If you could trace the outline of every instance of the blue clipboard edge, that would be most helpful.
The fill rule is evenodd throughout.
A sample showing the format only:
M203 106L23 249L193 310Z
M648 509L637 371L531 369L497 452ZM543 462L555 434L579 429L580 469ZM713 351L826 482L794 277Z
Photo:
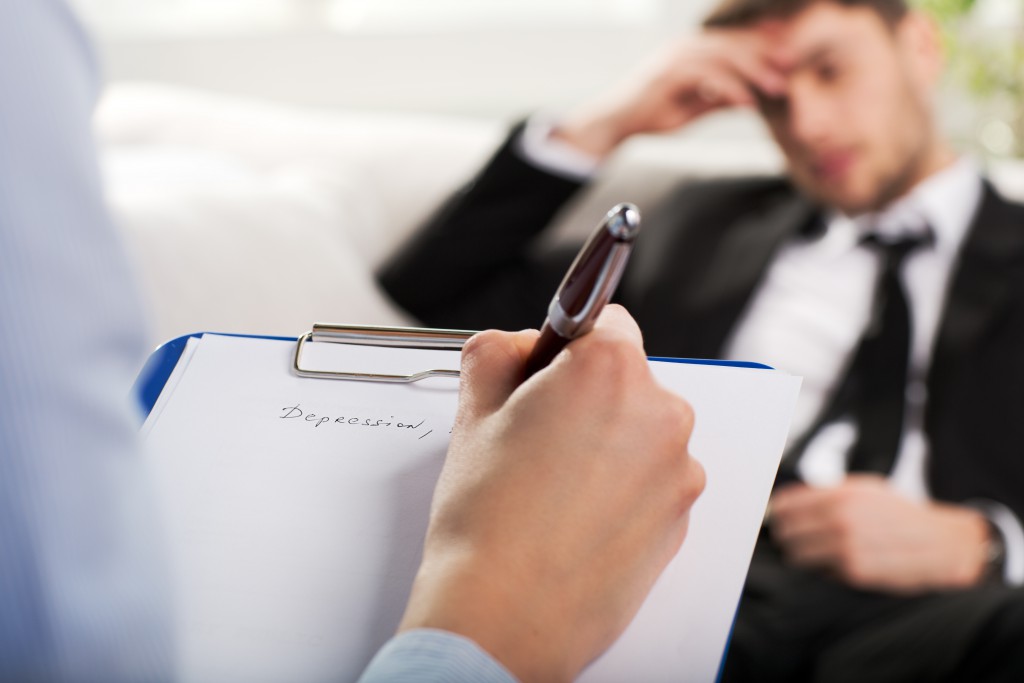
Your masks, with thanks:
M144 420L149 415L180 358L189 339L200 338L205 334L214 334L226 336L296 342L297 338L289 337L211 332L196 332L175 338L157 347L149 357L137 377L132 389L132 394L138 402Z
M742 368L775 370L772 366L756 362L709 359L678 358L670 357L648 357L648 360L660 362L693 364L732 367Z
M157 347L150 356L137 377L132 389L132 394L138 402L144 418L148 417L182 354L189 339L201 337L205 334L217 334L223 336L297 342L296 337L211 332L196 332L175 338ZM661 362L684 363L758 369L774 369L767 365L753 362L663 357L650 357L649 360Z

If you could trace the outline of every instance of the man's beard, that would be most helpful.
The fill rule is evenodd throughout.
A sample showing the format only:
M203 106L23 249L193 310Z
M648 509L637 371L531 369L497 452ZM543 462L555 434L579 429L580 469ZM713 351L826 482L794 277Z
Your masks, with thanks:
M882 211L893 202L909 193L923 178L926 158L928 154L928 148L927 144L921 144L902 166L885 178L879 181L874 196L867 206L861 208L859 212L875 212Z
M923 141L908 155L904 156L903 164L883 175L878 176L869 195L858 200L847 200L833 192L829 192L829 187L824 183L800 177L800 174L792 174L794 182L802 192L816 202L850 216L881 211L896 200L910 192L923 177L923 172L929 152L929 146Z

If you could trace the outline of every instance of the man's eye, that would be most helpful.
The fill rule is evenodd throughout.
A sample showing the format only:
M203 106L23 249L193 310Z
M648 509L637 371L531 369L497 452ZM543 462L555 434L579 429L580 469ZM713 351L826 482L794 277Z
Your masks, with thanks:
M763 115L768 118L775 118L784 115L788 109L788 98L784 97L770 97L759 93L758 100L759 108Z
M832 82L838 79L840 75L840 72L837 66L833 64L823 64L818 67L817 72L819 80L827 83Z

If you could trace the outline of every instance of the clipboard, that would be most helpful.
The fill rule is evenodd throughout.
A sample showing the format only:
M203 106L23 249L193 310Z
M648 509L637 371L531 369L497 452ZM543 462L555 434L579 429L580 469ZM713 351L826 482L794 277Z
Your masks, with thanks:
M180 680L310 681L353 680L397 625L416 566L433 488L448 444L443 421L454 417L457 372L428 363L400 373L366 372L361 368L319 366L306 356L348 358L355 346L399 353L458 352L472 331L317 324L298 338L199 332L172 340L155 350L136 381L134 392L148 419L143 431L169 533L174 574L185 576L177 588ZM800 381L760 363L650 358L658 380L690 399L699 416L690 447L704 465L710 483L692 512L687 543L666 569L626 633L578 679L584 683L606 683L628 679L706 683L718 675L746 571L785 440ZM370 425L332 419L343 410L359 409L364 398L396 395L425 410L437 398L449 412L414 434L397 408L394 428L386 435ZM357 482L347 470L339 476L338 440L379 438L391 440L369 454L365 468L393 468L400 486L375 474ZM332 415L329 424L289 419L292 414L271 414L282 406ZM277 404L251 394L265 381L286 387ZM426 449L429 462L385 462L406 457L406 450ZM732 413L757 417L748 429L736 429ZM258 411L258 423L238 421L238 412ZM174 430L200 430L198 437L185 439ZM344 607L346 591L354 594L351 611ZM224 377L246 387L224 387ZM300 437L281 442L285 430ZM323 397L344 396L333 404Z
M348 373L310 369L301 366L302 350L306 344L322 342L414 348L461 349L466 340L475 333L471 331L423 328L315 323L310 330L298 337L211 332L196 332L175 338L163 344L153 351L137 377L131 392L137 401L144 417L149 415L186 347L188 340L208 334L246 338L296 342L296 353L292 371L301 376L363 381L412 382L431 376L453 376L446 371L426 369L414 375L379 375L364 373ZM771 366L755 362L705 359L649 357L649 361L697 364L716 366L772 370Z

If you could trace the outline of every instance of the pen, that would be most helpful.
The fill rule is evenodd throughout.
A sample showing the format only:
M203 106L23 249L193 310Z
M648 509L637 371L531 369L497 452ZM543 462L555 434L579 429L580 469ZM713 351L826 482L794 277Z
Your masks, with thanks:
M624 203L616 206L608 213L586 242L576 257L551 302L538 341L526 363L526 379L547 365L568 343L590 331L603 308L611 299L621 278L640 227L640 213L635 205Z

